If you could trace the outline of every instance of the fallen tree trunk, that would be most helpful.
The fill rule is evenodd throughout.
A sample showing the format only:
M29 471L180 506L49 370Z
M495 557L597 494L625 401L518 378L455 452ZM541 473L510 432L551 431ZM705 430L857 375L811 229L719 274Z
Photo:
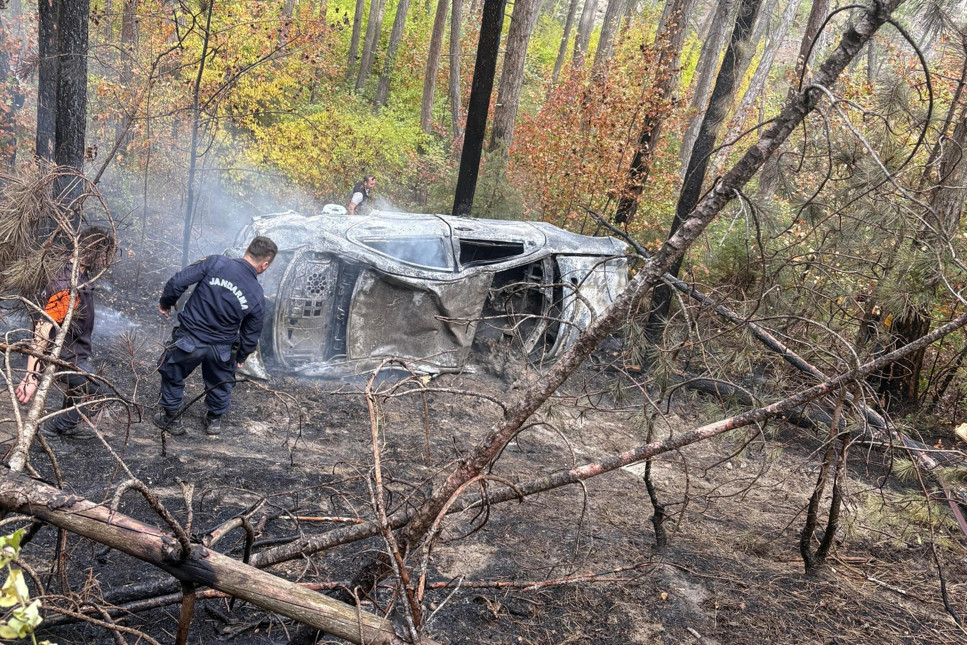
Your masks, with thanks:
M196 544L184 558L177 539L155 528L80 497L75 496L6 469L0 469L0 508L33 516L71 532L104 544L163 569L178 579L208 586L354 643L398 645L404 642L397 635L391 622L235 560Z

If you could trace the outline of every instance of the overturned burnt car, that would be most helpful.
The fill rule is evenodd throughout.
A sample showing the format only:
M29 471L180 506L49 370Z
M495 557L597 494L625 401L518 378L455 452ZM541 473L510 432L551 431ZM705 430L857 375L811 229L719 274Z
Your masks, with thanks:
M240 255L254 235L267 235L279 245L279 256L263 279L268 307L259 350L246 365L248 374L265 377L262 359L271 371L316 375L376 369L389 356L403 361L413 370L425 373L455 372L466 368L472 348L483 351L502 342L515 343L518 350L536 362L554 361L622 290L627 282L626 245L613 238L576 235L546 223L474 219L449 216L378 211L366 216L349 216L341 206L329 205L319 214L307 216L290 211L256 218L240 232L230 253Z

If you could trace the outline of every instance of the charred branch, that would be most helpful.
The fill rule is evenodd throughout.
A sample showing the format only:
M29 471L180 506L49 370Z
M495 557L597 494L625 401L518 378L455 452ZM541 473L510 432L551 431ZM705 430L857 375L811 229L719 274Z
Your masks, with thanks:
M0 471L0 508L31 515L66 530L106 545L156 566L184 582L209 586L261 607L355 643L401 643L389 621L351 607L198 545L194 545L188 558L181 559L181 547L176 539L148 525L99 505L4 469Z

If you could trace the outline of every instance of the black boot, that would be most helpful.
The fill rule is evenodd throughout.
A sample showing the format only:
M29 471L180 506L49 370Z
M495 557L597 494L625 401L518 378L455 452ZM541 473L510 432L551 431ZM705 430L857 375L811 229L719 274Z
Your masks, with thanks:
M208 435L213 436L219 435L221 430L221 416L213 414L212 412L208 411L203 421L204 430Z
M161 410L154 415L152 420L155 426L166 431L171 435L183 435L185 432L181 416L177 411Z

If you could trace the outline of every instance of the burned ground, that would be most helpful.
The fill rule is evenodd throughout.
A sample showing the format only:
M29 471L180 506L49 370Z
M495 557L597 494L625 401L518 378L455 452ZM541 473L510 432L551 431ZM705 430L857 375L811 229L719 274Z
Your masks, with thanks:
M967 614L967 554L942 505L934 505L932 519L923 520L916 486L893 477L881 454L858 447L853 451L846 528L821 576L806 577L797 551L803 510L815 480L818 436L771 423L749 442L746 434L727 435L655 459L653 478L671 516L667 551L655 554L650 503L638 468L622 469L574 486L493 507L484 515L450 517L430 561L426 601L430 636L443 643L957 643L965 639L943 608L933 548L941 564L953 610ZM120 265L103 293L96 354L110 380L145 407L132 424L120 410L99 423L105 438L135 476L147 483L182 523L188 518L178 481L194 483L192 534L200 536L263 500L256 517L256 551L344 524L307 518L372 518L369 478L374 447L362 379L314 380L276 375L269 384L239 383L222 435L213 441L201 431L202 404L196 403L186 412L187 435L168 439L163 453L159 432L147 421L159 381L152 371L165 324L156 313L156 292L134 296L132 268ZM401 509L420 500L426 484L478 442L501 412L494 403L465 393L486 394L501 401L520 379L540 378L532 368L498 348L472 370L429 380L436 392L404 395L406 379L398 375L381 380L379 439L389 509ZM617 373L588 363L502 454L491 474L514 482L602 458L644 441L641 399L633 395L615 396ZM50 572L58 532L45 526L24 550L24 558L53 594L69 590L87 599L105 598L121 606L157 583L155 594L180 590L165 573L77 536L68 535L64 575ZM286 643L295 625L246 604L206 598L197 605L189 643ZM115 488L129 477L99 442L54 442L52 448L71 491L108 504ZM272 567L271 572L299 582L346 584L384 545L373 538ZM722 413L701 399L680 398L655 421L656 434L680 433ZM173 604L115 618L164 642L172 642L179 606ZM43 636L59 643L112 643L114 639L104 628L69 624L44 630ZM137 493L127 492L119 510L160 527L164 525ZM36 447L30 461L42 477L54 478L47 457ZM216 547L241 558L243 542L235 531ZM374 598L381 608L388 605L393 592L386 586ZM200 375L191 381L185 400L201 394Z

